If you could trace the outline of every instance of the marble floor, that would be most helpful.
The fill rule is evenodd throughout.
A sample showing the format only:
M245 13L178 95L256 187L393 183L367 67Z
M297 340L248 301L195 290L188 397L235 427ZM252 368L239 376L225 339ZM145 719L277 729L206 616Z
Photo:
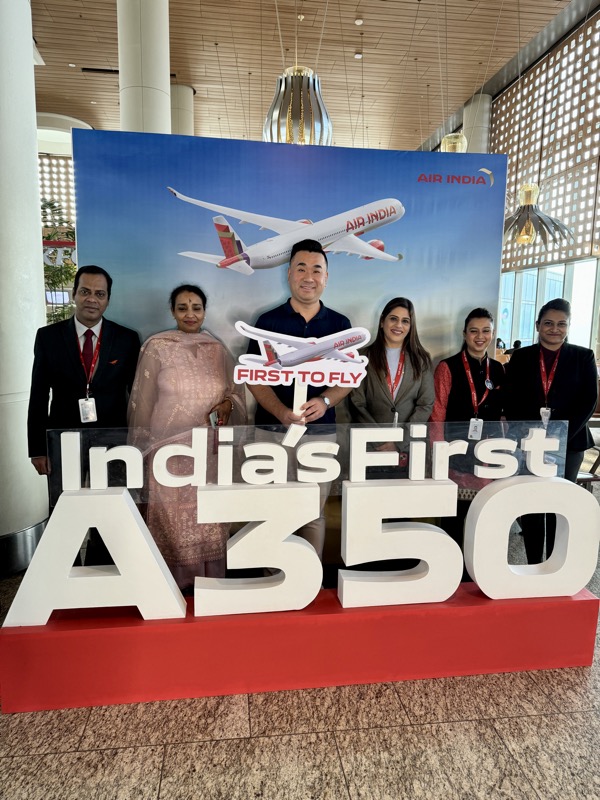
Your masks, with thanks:
M600 800L600 643L597 636L596 657L593 667L403 682L43 712L0 715L0 798L4 800L359 800L454 800L521 800ZM19 578L0 580L0 603L5 611L18 586ZM600 572L598 568L588 588L600 594ZM510 542L519 557L520 537L516 534Z

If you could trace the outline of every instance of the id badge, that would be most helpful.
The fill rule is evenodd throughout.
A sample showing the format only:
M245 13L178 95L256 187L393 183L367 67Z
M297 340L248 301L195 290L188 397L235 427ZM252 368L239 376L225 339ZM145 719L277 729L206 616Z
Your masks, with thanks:
M468 440L480 440L482 436L483 426L483 420L478 418L471 418L469 425L468 436Z
M551 415L551 409L547 407L540 407L540 414L542 422L544 428L547 428Z
M97 422L97 414L96 409L95 400L92 396L91 398L85 398L79 399L80 418L82 423Z

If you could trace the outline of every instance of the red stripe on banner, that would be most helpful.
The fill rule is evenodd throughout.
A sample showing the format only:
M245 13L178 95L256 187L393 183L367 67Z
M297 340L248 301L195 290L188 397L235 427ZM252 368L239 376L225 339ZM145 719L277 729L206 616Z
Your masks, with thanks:
M192 616L191 605L185 620L143 621L136 610L125 609L55 612L47 626L0 629L0 674L3 713L244 693L564 667L586 666L592 664L599 600L585 589L573 597L490 600L473 584L463 584L449 601L437 604L342 609L334 590L323 590L312 604L302 611L201 618Z

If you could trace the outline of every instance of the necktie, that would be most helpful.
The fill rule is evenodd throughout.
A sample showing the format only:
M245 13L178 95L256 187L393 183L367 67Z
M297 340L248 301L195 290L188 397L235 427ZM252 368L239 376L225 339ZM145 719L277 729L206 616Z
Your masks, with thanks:
M82 354L84 366L87 379L91 378L90 372L93 358L93 333L91 329L87 329L84 334L84 344Z

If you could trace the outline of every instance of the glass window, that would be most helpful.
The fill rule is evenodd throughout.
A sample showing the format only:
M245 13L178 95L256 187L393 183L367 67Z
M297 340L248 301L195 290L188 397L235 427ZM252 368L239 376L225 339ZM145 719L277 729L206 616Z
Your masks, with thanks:
M596 280L596 259L587 259L573 263L573 281L571 297L571 323L569 333L569 342L589 348L594 320L594 299Z
M511 346L511 339L515 285L515 272L507 272L501 275L500 282L499 316L497 327L497 336L505 343L507 348Z
M515 337L521 340L523 347L532 344L534 339L534 332L536 313L536 304L538 269L533 270L527 270L520 273L521 283L521 305L518 311L518 335Z
M564 278L565 268L563 264L547 268L545 271L545 287L542 305L550 300L563 297Z

